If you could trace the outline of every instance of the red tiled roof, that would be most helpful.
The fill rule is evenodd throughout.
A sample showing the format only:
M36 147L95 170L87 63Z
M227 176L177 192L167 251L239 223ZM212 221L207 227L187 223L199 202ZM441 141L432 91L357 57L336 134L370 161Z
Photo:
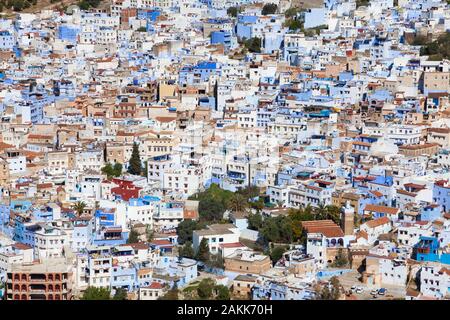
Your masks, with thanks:
M53 183L43 183L41 184L37 184L37 188L38 190L40 189L44 189L51 188L53 185Z
M174 121L177 119L174 117L155 117L155 121L156 120L159 122L167 122L165 123Z
M199 216L198 212L196 210L192 210L184 209L184 219L197 219Z
M167 245L173 246L173 245L170 241L166 240L154 240L150 243L153 245L162 246L169 246Z
M373 190L370 190L372 191L368 191L376 197L378 197L378 198L383 196L383 194L381 192Z
M134 249L137 250L146 250L150 247L149 246L147 243L143 242L140 242L136 243L123 244L120 246L130 246Z
M325 236L329 238L336 237L341 237L345 236L341 228L331 220L314 220L312 221L302 221L301 223L302 227L306 229L307 233L321 233Z
M246 247L245 245L239 242L235 242L233 243L223 243L218 245L222 248L233 248Z
M143 188L135 187L132 189L127 189L120 187L116 187L111 189L112 194L118 195L122 196L121 197L124 201L128 201L131 198L138 198L139 196L139 191Z
M152 289L162 289L163 287L163 285L161 283L157 282L152 282L150 286L146 287Z
M407 190L400 189L396 189L397 193L405 195L412 197L416 197L417 195L416 193L405 191Z
M423 185L412 183L408 183L404 184L404 187L416 189L425 189L425 185Z
M377 205L367 204L364 209L364 211L378 212L388 214L397 214L399 211L399 209L386 206Z
M371 220L365 223L368 227L373 228L375 228L384 224L390 223L390 221L388 217L382 217L377 219Z
M365 230L361 230L357 233L356 238L361 238L361 237L367 240L368 240L368 236L367 232L363 231Z
M13 248L21 250L25 250L32 249L32 247L26 244L18 242L17 242L12 245Z

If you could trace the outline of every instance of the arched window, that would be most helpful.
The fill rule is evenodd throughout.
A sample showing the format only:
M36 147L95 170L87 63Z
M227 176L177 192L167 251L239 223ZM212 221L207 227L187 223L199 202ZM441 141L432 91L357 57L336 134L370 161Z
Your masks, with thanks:
M339 238L338 240L338 244L341 246L345 245L344 244L344 242L342 238Z
M22 300L27 300L27 295L26 294L22 294L21 299Z
M27 281L27 275L26 274L22 274L21 279L23 281Z
M15 294L14 296L14 300L20 300L20 298L19 294Z
M336 239L332 238L334 239L331 239L331 245L334 246L336 245Z
M14 291L20 291L20 287L17 283L15 286L14 284Z
M27 291L27 287L24 283L21 287L21 291Z

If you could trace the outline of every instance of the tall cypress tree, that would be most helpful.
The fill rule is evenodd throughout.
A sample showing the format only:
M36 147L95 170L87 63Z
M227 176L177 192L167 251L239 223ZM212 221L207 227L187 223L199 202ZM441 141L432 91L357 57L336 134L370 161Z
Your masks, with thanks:
M142 166L140 158L139 150L138 145L136 142L134 142L133 147L132 153L131 157L129 161L129 165L128 172L131 174L136 175L140 175L140 174L142 170Z
M207 238L202 238L196 255L196 259L203 262L207 262L209 260L210 256L209 247Z

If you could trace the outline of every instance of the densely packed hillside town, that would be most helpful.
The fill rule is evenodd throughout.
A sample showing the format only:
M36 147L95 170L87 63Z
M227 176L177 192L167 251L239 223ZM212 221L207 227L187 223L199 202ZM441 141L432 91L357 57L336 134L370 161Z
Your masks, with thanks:
M37 2L1 1L0 48L0 298L6 300L449 300L450 294L450 2L437 0L118 0L70 2L54 0L51 5L33 10Z

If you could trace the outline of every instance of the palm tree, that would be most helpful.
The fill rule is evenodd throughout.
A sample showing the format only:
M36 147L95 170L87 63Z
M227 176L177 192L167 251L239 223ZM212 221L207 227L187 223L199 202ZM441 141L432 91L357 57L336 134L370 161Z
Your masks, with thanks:
M326 219L330 219L334 221L336 224L340 224L341 222L341 212L339 207L332 205L328 205L325 207L326 215Z
M73 209L77 212L78 216L81 216L84 211L84 209L85 209L87 205L86 203L82 201L80 201L76 202L73 206Z
M228 205L231 210L235 212L239 212L244 210L248 207L248 203L246 198L243 195L236 193L230 198Z
M326 206L322 203L319 204L319 205L314 211L316 218L316 220L320 220L327 219L327 213Z

